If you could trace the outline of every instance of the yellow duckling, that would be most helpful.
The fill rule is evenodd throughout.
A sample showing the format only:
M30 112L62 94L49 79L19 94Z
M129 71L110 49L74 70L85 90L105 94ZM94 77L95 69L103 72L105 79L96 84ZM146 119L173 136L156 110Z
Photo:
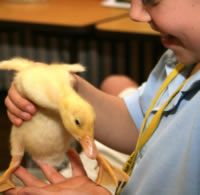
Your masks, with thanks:
M74 78L71 73L81 72L86 69L80 65L53 64L49 65L43 63L35 62L21 58L16 58L9 60L0 62L0 69L11 70L17 71L14 81L16 87L21 94L29 99L38 106L38 112L33 116L32 120L24 122L20 127L12 126L10 138L11 150L11 154L12 158L9 167L0 178L0 192L16 187L10 178L15 169L20 165L25 151L34 159L44 161L54 166L57 166L64 160L66 152L69 148L71 139L76 139L81 145L86 155L91 159L96 159L99 167L99 171L96 182L100 184L111 183L117 185L119 181L128 181L128 175L121 170L112 166L97 150L94 140L94 132L95 112L90 104L76 93L72 86L74 81Z

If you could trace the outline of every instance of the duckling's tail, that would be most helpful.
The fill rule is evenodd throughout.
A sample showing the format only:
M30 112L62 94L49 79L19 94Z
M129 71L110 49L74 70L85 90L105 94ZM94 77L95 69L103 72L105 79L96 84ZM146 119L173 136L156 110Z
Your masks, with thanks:
M3 192L13 188L15 188L15 184L9 179L11 178L8 178L3 175L1 176L0 177L0 192Z
M112 185L117 186L120 181L123 182L127 182L129 178L129 176L122 170L113 166L100 154L98 154L97 161L99 166L99 170L98 175L96 181L96 183L104 185Z

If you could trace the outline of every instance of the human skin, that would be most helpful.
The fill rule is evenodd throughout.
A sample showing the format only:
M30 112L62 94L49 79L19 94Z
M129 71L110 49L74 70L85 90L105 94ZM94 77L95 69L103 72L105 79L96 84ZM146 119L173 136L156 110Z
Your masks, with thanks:
M113 95L117 96L121 94L120 93L129 88L133 89L137 89L138 86L137 83L130 78L124 75L110 75L112 76L108 76L102 83L100 87L101 90L112 95Z
M200 28L199 23L200 19L200 15L198 14L200 9L200 4L198 0L145 0L133 0L130 13L130 17L135 21L142 22L146 22L150 24L153 28L161 33L161 40L163 44L166 48L172 49L175 53L178 60L182 63L187 64L198 63L200 60L200 36L199 38Z
M22 180L27 187L19 187L9 190L3 194L8 195L16 195L14 194L21 195L58 195L56 194L63 195L77 195L81 194L86 195L100 194L105 195L112 195L109 191L97 184L88 178L78 154L75 151L71 150L68 153L68 155L72 169L72 178L66 178L58 172L52 167L45 163L38 161L36 162L50 183L50 184L38 179L32 175L25 169L23 167L19 167L15 172L15 174L18 178Z

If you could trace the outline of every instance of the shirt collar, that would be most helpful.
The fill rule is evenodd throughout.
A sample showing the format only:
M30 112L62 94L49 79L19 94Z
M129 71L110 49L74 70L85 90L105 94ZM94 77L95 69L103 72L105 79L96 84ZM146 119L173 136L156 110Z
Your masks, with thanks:
M186 78L187 78L191 71L194 66L194 64L190 65L187 65L185 69L179 74L177 76L168 86L164 94L158 102L152 111L155 111L159 109L166 99L170 97L170 96ZM171 109L175 106L176 106L183 94L183 93L187 93L188 91L193 90L194 87L196 87L196 83L200 81L200 71L199 71L193 75L192 76L181 90L176 96L170 103L166 108L165 111L167 111ZM176 55L175 57L174 53L169 51L168 54L169 56L166 58L165 63L165 68L166 76L168 76L177 64Z

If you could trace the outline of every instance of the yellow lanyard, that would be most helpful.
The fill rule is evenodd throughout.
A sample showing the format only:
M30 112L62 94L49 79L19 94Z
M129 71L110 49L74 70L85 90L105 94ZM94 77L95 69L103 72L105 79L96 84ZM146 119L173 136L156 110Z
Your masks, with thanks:
M185 65L179 64L178 63L174 69L165 80L157 92L154 99L153 100L145 115L140 131L140 133L135 149L131 155L130 156L123 168L126 173L130 175L132 171L138 154L141 150L142 148L147 142L155 131L161 119L164 110L171 101L182 88L186 82L187 80L184 81L169 98L161 107L156 113L153 117L148 126L145 128L148 119L150 114L156 103L166 88L173 79L183 70L184 66ZM120 194L122 190L126 183L127 182L120 182L118 186L115 194L118 195Z

